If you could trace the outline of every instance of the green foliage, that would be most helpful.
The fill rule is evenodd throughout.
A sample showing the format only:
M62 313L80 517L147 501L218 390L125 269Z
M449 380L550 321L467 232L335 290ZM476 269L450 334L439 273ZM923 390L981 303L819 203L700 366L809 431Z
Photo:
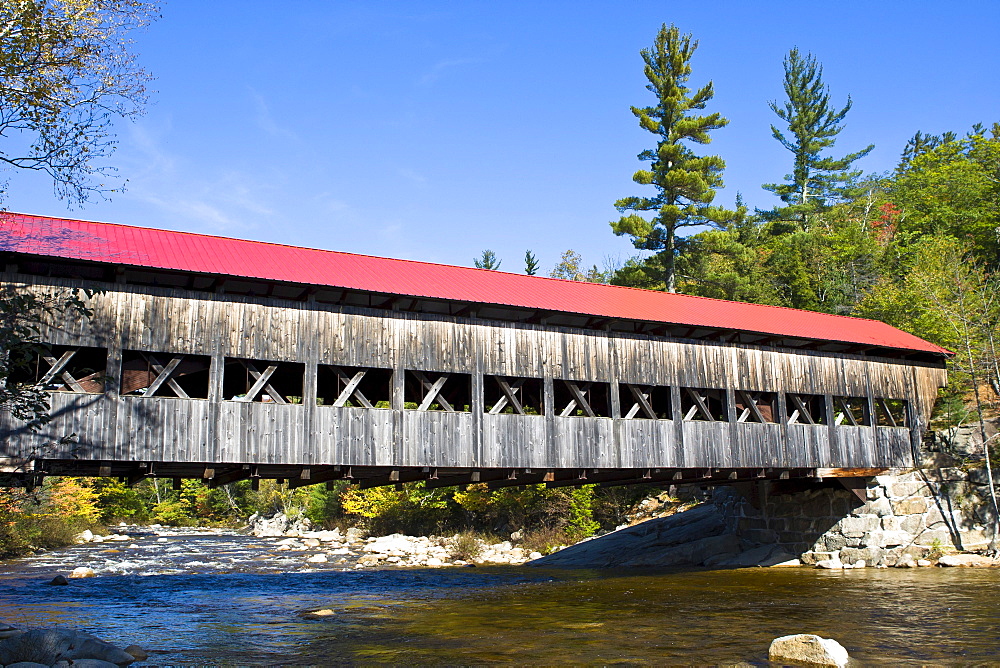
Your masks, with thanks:
M501 267L501 262L492 250L487 249L483 251L480 257L474 259L475 268L491 270L497 270Z
M550 273L550 277L568 280L589 282L596 283L603 283L607 282L607 276L594 265L589 269L584 270L582 266L583 261L581 255L576 251L569 249L563 253L560 260Z
M20 489L0 488L0 558L21 555L38 548L51 549L71 544L74 536L84 529L92 526L97 515L93 495L75 478L48 479L40 490L29 492Z
M900 210L899 231L908 237L945 236L968 241L975 256L996 268L1000 263L1000 236L996 233L1000 226L1000 138L974 135L969 138L942 143L913 157L892 182L887 195Z
M801 56L797 48L792 48L784 60L784 89L787 99L782 106L773 101L768 105L788 127L789 138L775 126L771 126L772 136L794 155L792 173L787 175L784 184L765 184L764 188L778 195L787 205L767 214L772 219L793 220L805 224L808 215L827 209L831 201L841 201L851 198L853 182L862 172L849 169L855 161L867 155L875 146L871 145L860 151L838 158L820 155L827 149L831 148L842 129L841 123L853 104L849 96L844 108L837 110L831 108L829 90L822 80L822 67L811 53Z
M422 481L389 487L376 487L367 489L351 488L344 493L341 499L344 512L362 520L366 528L373 533L428 533L442 528L447 525L453 503L449 489L443 488L428 490Z
M714 95L712 82L694 91L686 86L691 72L690 60L698 46L689 34L682 35L677 27L662 25L651 48L641 50L649 90L657 97L655 106L632 107L632 112L639 120L639 126L657 136L656 148L643 151L638 158L651 163L648 169L641 169L632 176L636 184L654 186L656 194L650 197L636 196L622 198L614 204L623 215L610 224L615 234L630 236L636 248L655 252L662 257L664 289L673 293L676 289L675 256L684 249L678 242L678 230L685 227L704 226L721 226L734 219L736 212L712 205L716 189L722 186L722 172L726 163L718 156L698 156L688 144L708 144L711 140L709 133L727 125L729 121L717 113L699 115ZM652 212L652 219L643 218L641 212Z
M95 495L95 504L99 511L99 519L104 524L112 524L120 521L133 522L142 522L148 518L149 511L146 501L138 489L129 487L124 483L112 478L94 478L86 482Z
M539 263L536 256L532 252L530 249L525 252L525 274L533 276L537 274L539 267Z
M586 485L570 489L569 511L567 525L567 534L574 540L581 540L593 535L600 529L599 523L594 520L595 485Z
M114 150L114 120L134 117L140 113L146 100L145 84L150 78L135 62L130 35L156 18L158 7L138 0L6 0L0 4L0 92L0 136L6 140L0 145L0 162L7 167L45 172L51 177L56 195L73 203L83 203L91 193L104 191L99 181L110 172L99 163ZM9 141L19 135L30 141Z

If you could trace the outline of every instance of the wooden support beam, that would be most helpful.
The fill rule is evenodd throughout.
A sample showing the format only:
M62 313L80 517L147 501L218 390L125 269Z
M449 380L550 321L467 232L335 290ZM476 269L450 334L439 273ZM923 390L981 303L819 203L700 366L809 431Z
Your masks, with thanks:
M842 486L851 492L863 503L867 502L867 486L871 478L865 477L837 477L838 481L842 484Z
M58 360L50 355L41 357L50 365L50 369L46 372L38 382L38 385L44 386L52 381L56 375L61 372L79 349L80 348L73 348L65 352Z
M587 382L580 385L576 381L563 380L563 382L573 397L560 414L563 417L569 416L578 405L588 417L596 417L596 415L587 399L586 394L593 383Z
M631 384L626 384L636 402L624 417L631 420L641 409L649 419L657 419L657 416L649 401L651 394L649 389Z
M289 479L289 489L345 479L350 472L350 467L343 469L340 467L327 466L325 467L311 467L309 473L309 477L305 478L300 475L298 479Z
M240 360L247 370L257 380L243 397L235 399L236 401L247 402L253 402L262 389L268 388L268 394L274 398L277 393L270 386L268 381L277 369L277 365L273 364L268 366L263 373L259 372L251 362L244 360ZM280 397L274 400L280 403L286 403L284 399Z
M692 388L683 388L694 402L692 407L684 417L685 420L691 420L696 412L700 412L706 421L717 421L705 402L706 398L701 397L700 393Z
M444 410L448 412L456 412L450 404L440 393L450 374L443 373L432 383L421 371L410 371L421 385L425 392L424 398L416 410L425 411L433 404L435 399Z
M251 477L251 468L247 465L216 474L210 481L209 486L213 488L246 479Z
M745 407L744 413L740 417L739 422L745 422L748 415L753 415L755 422L762 423L767 422L759 409L757 403L760 394L758 392L756 398L753 393L742 390L737 390L736 393L741 399Z
M516 395L517 392L522 386L526 379L515 379L512 383L503 377L497 376L496 381L504 396L503 395L490 411L490 414L498 414L509 402L514 409L516 414L523 415L525 414L523 407Z
M180 385L172 379L172 375L178 366L183 360L184 356L180 355L173 358L166 366L160 365L152 355L147 355L147 360L153 368L158 374L154 380L147 388L143 396L155 396L157 392L163 384L170 382L169 386L182 398L190 398Z

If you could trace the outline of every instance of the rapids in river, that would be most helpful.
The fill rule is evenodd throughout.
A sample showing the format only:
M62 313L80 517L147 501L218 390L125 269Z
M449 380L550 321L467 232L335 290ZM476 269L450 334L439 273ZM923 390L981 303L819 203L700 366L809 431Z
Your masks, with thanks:
M768 645L775 636L810 632L838 640L861 663L884 665L1000 665L1000 569L866 569L827 571L802 568L719 570L560 570L531 567L461 567L430 569L354 569L352 563L306 564L304 554L277 551L275 541L218 530L131 530L133 542L88 544L0 563L0 621L25 627L71 627L91 632L121 647L137 643L151 654L146 665L223 665L478 664L750 664L766 666ZM51 578L80 566L93 567L97 577L70 580L69 586L49 586ZM332 614L313 619L303 613L328 609Z

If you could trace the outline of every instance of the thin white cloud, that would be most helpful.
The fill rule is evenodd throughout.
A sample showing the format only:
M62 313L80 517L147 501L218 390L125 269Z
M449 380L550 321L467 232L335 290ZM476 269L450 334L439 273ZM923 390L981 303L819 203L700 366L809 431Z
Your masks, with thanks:
M427 178L415 171L409 168L399 168L396 170L398 175L414 183L421 185L427 183Z
M270 135L297 143L301 142L298 135L285 127L278 124L274 119L266 100L256 91L252 88L248 86L248 90L254 102L256 112L255 115L255 121L258 128Z
M475 64L482 61L477 58L462 58L460 59L450 59L440 61L431 67L430 70L419 77L416 83L419 86L426 86L435 82L441 78L447 70L452 69L466 65Z
M197 165L190 165L182 158L165 149L162 139L169 136L169 125L158 130L137 124L130 127L130 143L122 150L123 170L129 174L130 178L122 197L146 203L161 211L172 226L218 233L258 228L263 220L274 217L274 207L269 204L273 190L269 181L234 170L213 174L200 172Z

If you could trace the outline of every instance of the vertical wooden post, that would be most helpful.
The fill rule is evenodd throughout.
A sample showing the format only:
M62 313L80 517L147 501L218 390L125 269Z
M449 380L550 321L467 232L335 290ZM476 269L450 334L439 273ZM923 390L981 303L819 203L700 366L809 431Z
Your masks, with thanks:
M467 443L462 454L470 460L469 464L476 467L487 465L483 462L483 450L485 408L483 362L480 342L473 341L473 369L471 379L471 403L470 407L472 423L471 443Z
M791 455L793 451L788 434L789 430L788 423L789 416L787 396L785 388L779 388L776 393L776 418L779 425L780 441L777 451L772 457L768 463L771 466L779 466L783 463L792 461Z
M559 458L555 418L556 408L554 394L554 379L547 373L543 378L543 402L546 425L545 436L545 444L544 467L555 468L559 466Z
M107 299L104 307L114 315L115 320L110 327L110 333L106 342L107 354L105 373L105 398L107 402L106 427L106 446L110 446L116 458L132 459L129 444L125 442L128 430L122 426L128 423L129 417L120 398L120 382L122 370L123 340L124 335L122 312L124 299L118 293L112 303L114 308L108 309Z
M735 391L733 387L728 387L724 389L725 403L725 413L728 424L729 441L728 446L720 448L720 455L721 466L727 468L746 461L746 445L739 436L739 427L735 405Z
M831 467L835 465L831 460L831 453L841 450L841 444L839 438L839 430L835 422L835 409L833 395L824 394L824 412L827 423L828 430L828 440L827 447L817 452L814 460L811 465L817 467Z
M676 383L670 387L670 400L671 414L674 432L674 466L681 468L686 467L686 457L684 439L684 428L681 393L681 389Z

